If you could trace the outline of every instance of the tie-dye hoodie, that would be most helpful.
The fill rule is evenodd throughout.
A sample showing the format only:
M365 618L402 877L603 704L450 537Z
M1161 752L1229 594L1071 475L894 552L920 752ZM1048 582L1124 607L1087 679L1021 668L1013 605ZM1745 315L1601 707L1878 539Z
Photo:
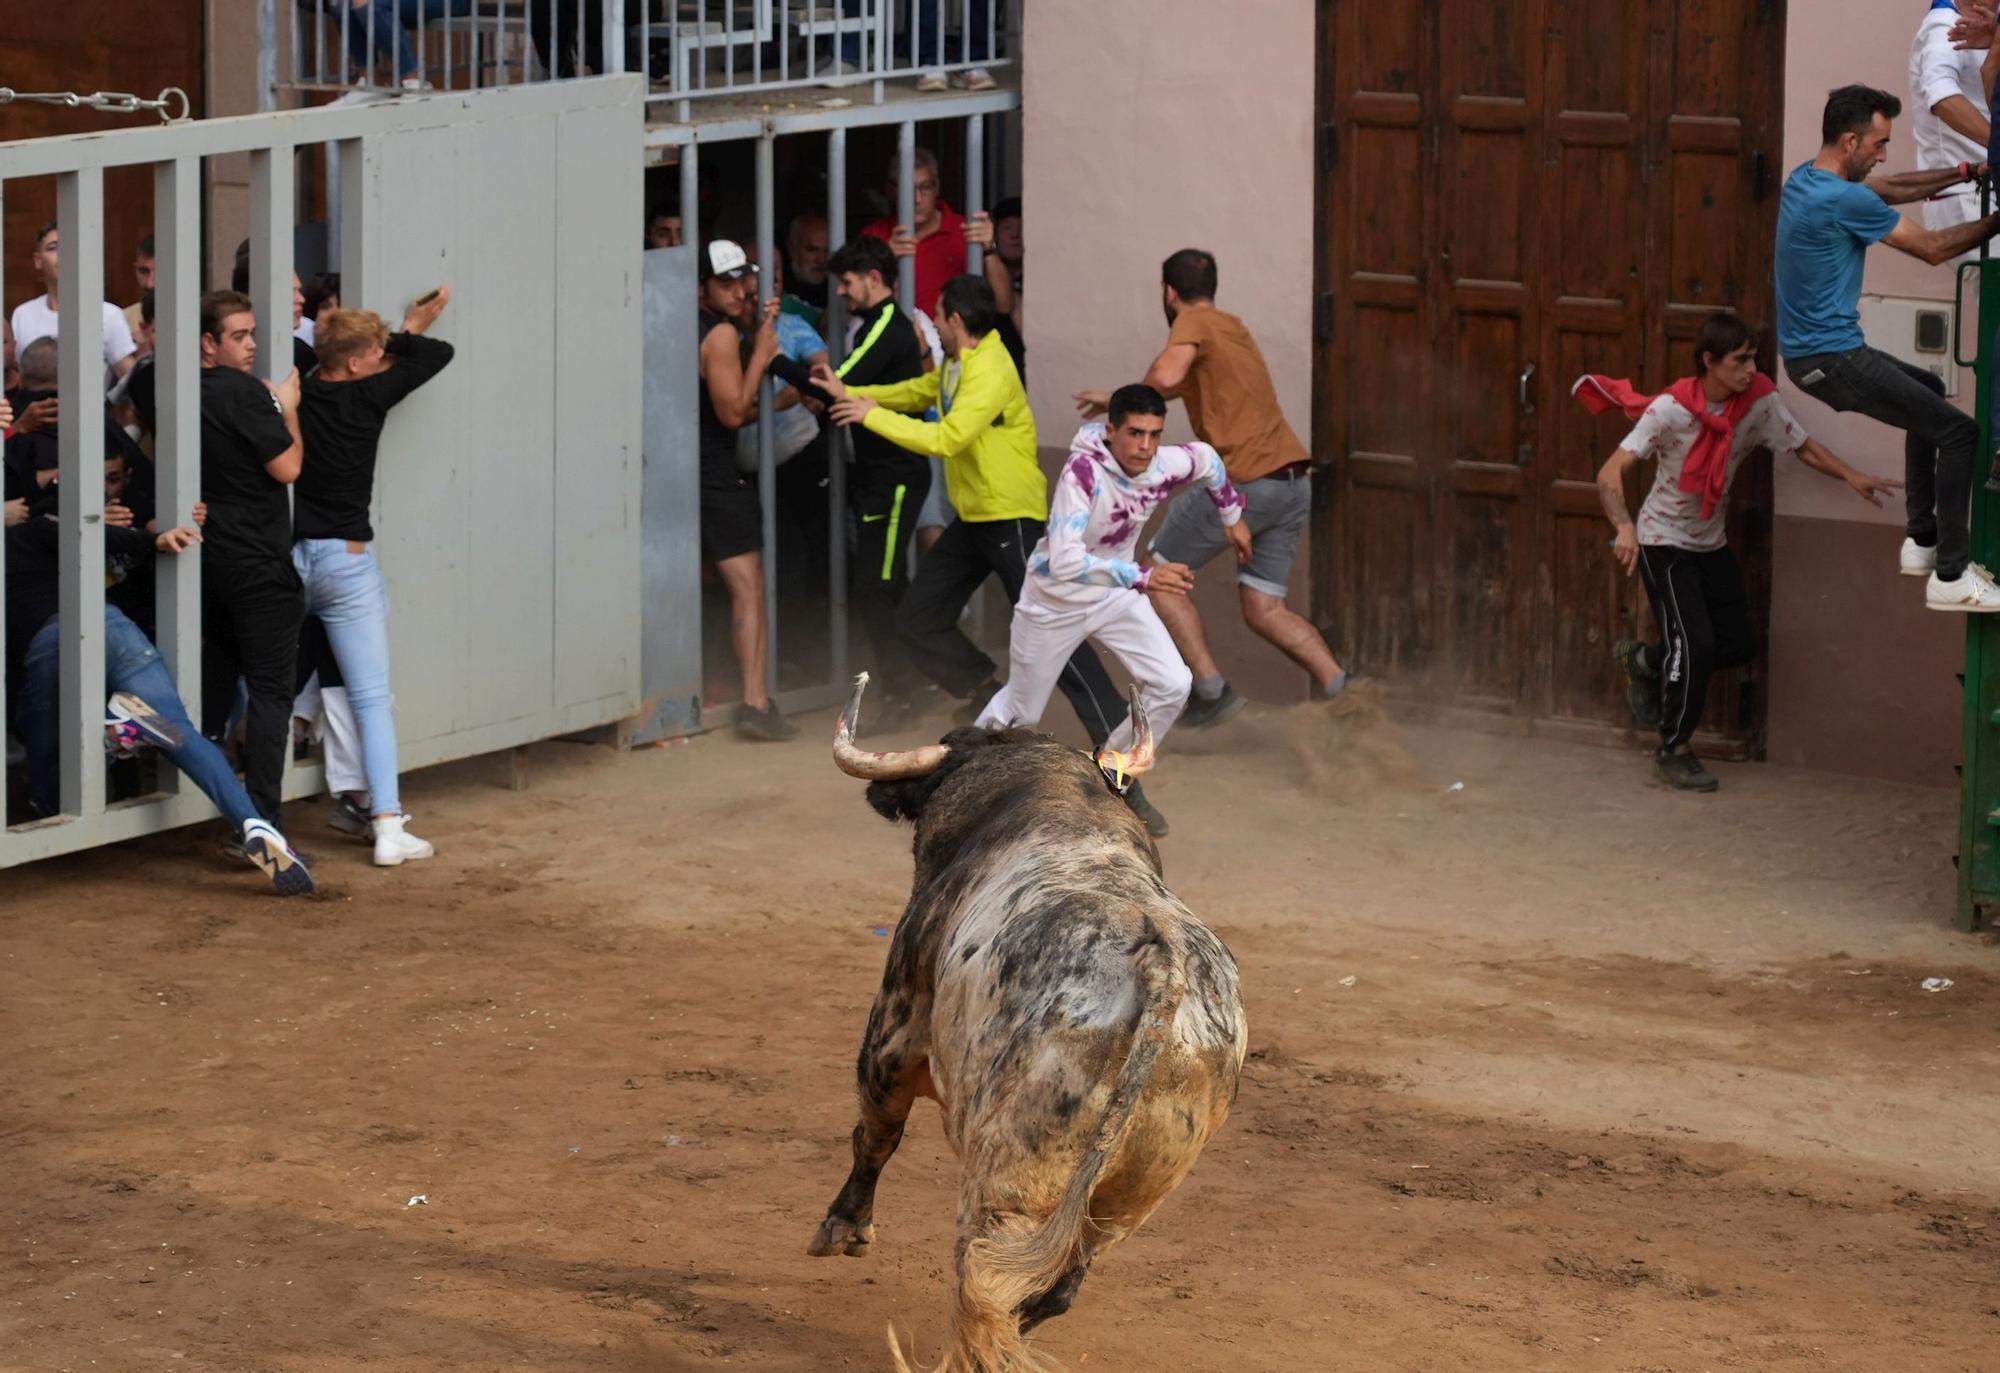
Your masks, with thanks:
M1073 440L1071 453L1056 483L1045 535L1029 559L1028 591L1044 602L1074 606L1094 605L1110 590L1145 590L1152 567L1134 560L1139 534L1155 509L1191 485L1203 485L1226 527L1240 520L1245 501L1230 482L1219 454L1209 444L1161 445L1148 469L1136 477L1128 476L1109 452L1103 423L1083 425Z

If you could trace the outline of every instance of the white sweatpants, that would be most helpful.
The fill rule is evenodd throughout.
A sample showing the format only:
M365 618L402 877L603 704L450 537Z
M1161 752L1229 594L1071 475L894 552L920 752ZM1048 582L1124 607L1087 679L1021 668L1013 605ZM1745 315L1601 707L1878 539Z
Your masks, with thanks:
M311 727L311 736L322 743L325 779L329 796L351 793L366 795L368 788L363 767L358 723L345 687L322 687L319 676L314 673L296 698L292 712L295 719L306 721Z
M1185 707L1193 678L1167 630L1143 592L1110 589L1101 600L1087 607L1059 605L1037 599L1030 581L1015 609L1010 627L1010 676L975 722L982 728L1029 727L1038 724L1070 655L1088 638L1113 655L1136 677L1155 743L1162 741ZM1106 748L1129 752L1134 738L1130 716L1108 738Z

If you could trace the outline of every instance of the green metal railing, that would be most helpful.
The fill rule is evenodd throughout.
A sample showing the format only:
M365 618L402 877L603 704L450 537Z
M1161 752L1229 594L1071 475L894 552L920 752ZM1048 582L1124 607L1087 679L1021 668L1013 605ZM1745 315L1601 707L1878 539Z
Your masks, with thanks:
M1964 667L1960 676L1964 703L1961 772L1961 801L1955 924L1970 933L1987 924L2000 901L2000 616L1968 615ZM1977 261L1961 263L1957 272L1955 328L1961 333L1967 275L1976 275L1979 285L1978 320L1974 357L1959 357L1959 339L1954 339L1954 362L1974 369L1981 454L1990 462L1994 453L1993 390L1996 334L2000 334L2000 263L1982 243ZM1988 569L2000 562L2000 492L1990 477L1975 486L1971 506L1971 548L1973 560ZM1991 212L1993 189L1990 181L1981 181L1981 215Z

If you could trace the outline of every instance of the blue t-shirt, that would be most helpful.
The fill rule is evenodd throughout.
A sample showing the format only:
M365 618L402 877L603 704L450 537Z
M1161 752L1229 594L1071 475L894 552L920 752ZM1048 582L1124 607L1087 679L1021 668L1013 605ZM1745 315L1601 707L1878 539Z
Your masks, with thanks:
M1795 169L1783 188L1777 234L1775 277L1780 351L1789 358L1848 351L1865 345L1858 312L1867 247L1885 238L1901 222L1898 212L1865 186L1807 164Z
M776 321L776 330L780 351L788 358L796 362L804 363L814 354L828 351L828 346L811 325L797 315L780 313Z

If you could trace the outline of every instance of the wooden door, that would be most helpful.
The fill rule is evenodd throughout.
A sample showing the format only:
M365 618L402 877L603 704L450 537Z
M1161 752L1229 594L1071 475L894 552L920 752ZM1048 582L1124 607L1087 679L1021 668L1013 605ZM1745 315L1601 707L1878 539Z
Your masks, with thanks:
M1651 628L1642 590L1615 568L1594 474L1627 427L1617 417L1592 420L1567 394L1576 375L1600 370L1658 387L1689 370L1688 344L1706 313L1725 304L1767 323L1782 71L1782 6L1774 0L1648 0L1620 7L1582 0L1445 0L1425 7L1322 5L1320 247L1314 440L1333 477L1324 483L1314 571L1317 611L1337 651L1400 695L1598 738L1630 733L1609 646ZM1768 463L1739 476L1732 536L1759 609L1768 603ZM1710 748L1754 751L1761 727L1762 674L1719 675L1705 730Z

